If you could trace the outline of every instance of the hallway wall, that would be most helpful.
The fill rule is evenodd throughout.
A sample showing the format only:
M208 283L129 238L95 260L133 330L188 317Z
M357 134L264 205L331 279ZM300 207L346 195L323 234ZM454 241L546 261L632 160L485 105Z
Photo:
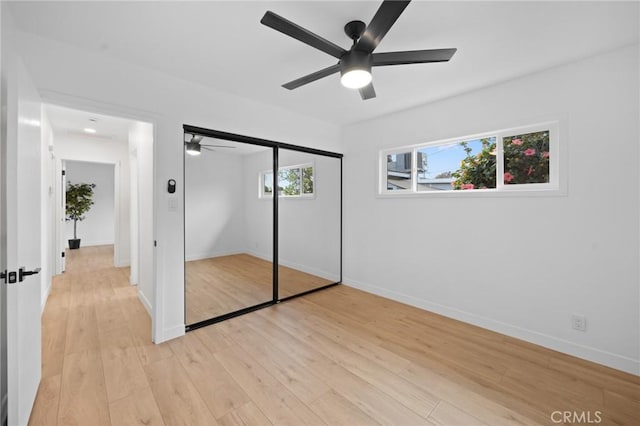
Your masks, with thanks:
M77 237L81 239L81 247L113 244L115 228L114 199L115 195L114 188L114 165L89 162L66 161L66 174L68 183L95 183L93 202L91 208L85 215L85 220L77 222ZM73 238L74 221L67 221L65 228L66 240Z

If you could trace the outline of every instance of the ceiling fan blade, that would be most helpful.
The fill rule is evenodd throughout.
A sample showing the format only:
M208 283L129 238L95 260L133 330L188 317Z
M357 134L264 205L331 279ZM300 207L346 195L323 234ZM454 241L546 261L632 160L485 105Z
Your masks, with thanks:
M458 50L454 48L449 48L445 49L434 49L428 50L406 51L395 52L373 53L372 66L383 66L421 63L444 62L449 61L456 52Z
M216 150L207 146L201 146L202 151L203 150L212 151L216 151Z
M359 89L359 92L363 101L368 99L375 98L376 96L375 89L374 91L373 83L369 83L368 85L364 87Z
M297 79L284 84L281 86L287 89L292 90L297 88L330 75L340 70L340 64L336 64L326 68L307 75Z
M346 50L327 40L288 20L268 10L260 21L264 25L265 25L296 39L306 44L324 52L338 59L346 53Z
M233 146L217 145L204 144L200 144L200 146L205 147L209 147L226 148L234 149L237 147Z
M376 48L410 2L410 0L403 1L389 0L385 0L381 5L355 46L355 49L370 53Z

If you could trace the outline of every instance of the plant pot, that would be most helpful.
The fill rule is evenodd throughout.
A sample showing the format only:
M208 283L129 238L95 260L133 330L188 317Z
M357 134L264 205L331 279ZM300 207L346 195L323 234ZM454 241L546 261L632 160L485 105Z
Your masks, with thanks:
M80 247L80 243L81 239L68 239L69 249L79 249Z

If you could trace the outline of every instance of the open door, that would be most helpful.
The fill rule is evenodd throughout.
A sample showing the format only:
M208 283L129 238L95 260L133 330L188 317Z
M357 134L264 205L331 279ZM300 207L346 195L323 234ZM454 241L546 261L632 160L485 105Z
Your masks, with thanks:
M41 158L41 104L37 91L29 79L25 68L17 58L11 58L10 67L5 67L2 84L3 102L6 148L0 168L3 172L2 185L2 236L2 259L0 284L6 297L7 390L8 425L27 425L41 377L41 288L38 274L41 263ZM7 64L3 57L3 66Z

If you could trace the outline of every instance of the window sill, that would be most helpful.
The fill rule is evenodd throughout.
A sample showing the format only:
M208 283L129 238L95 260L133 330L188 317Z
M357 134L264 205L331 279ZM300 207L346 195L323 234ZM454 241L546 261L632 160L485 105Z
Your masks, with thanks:
M480 198L488 197L489 198L515 197L564 197L568 195L566 189L554 188L548 189L538 189L498 190L493 189L479 190L438 191L412 192L397 191L399 192L376 193L376 198L384 199L407 198Z

